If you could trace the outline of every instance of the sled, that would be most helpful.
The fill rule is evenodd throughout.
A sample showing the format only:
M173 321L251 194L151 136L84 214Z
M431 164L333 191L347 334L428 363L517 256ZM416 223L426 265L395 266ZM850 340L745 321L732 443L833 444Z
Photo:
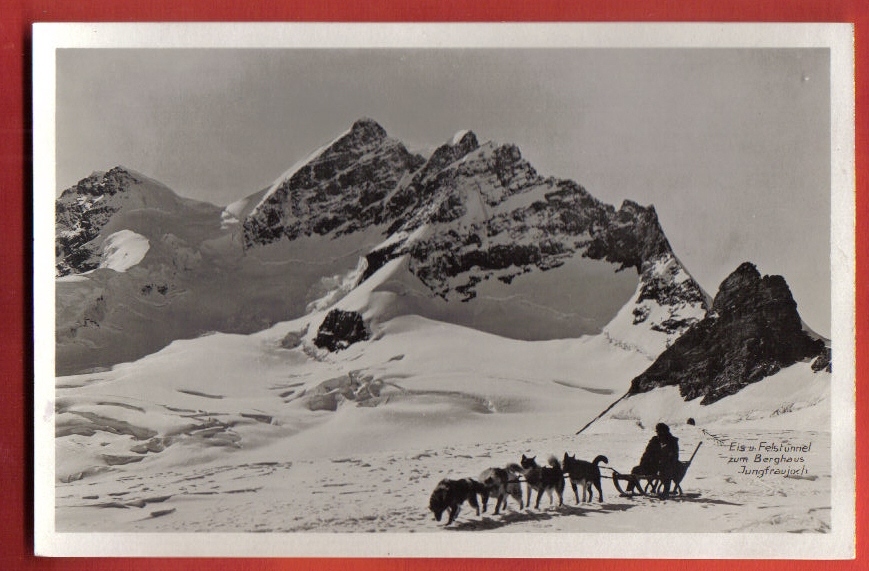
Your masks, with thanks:
M663 481L658 475L626 474L613 470L612 478L615 487L621 496L626 497L631 497L637 493L644 496L658 495L662 490ZM687 472L703 441L699 443L688 461L680 461L680 468L678 473L672 480L671 496L683 495L683 491L681 487L681 483ZM632 482L633 486L632 491L628 492L622 487L622 483L626 483L628 488Z
M617 471L613 470L612 478L615 487L621 497L632 497L636 492L644 496L649 494L649 490L652 484L650 476L634 474L623 474ZM621 483L626 483L628 488L632 482L633 485L631 492L622 487Z

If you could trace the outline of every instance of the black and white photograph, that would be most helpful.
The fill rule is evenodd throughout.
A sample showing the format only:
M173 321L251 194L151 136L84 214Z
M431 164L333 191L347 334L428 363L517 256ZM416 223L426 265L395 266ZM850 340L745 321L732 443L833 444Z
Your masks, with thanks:
M569 556L841 558L854 555L853 111L852 30L848 25L331 25L57 24L36 26L34 68L34 214L37 548L43 554Z

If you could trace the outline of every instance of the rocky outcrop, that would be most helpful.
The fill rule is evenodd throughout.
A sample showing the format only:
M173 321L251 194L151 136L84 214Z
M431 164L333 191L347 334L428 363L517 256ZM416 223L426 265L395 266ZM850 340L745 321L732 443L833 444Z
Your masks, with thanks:
M832 352L830 347L825 347L825 349L813 362L811 367L813 371L818 372L824 371L830 373L832 372Z
M367 340L370 336L361 315L357 312L334 309L329 312L318 330L314 343L317 347L326 349L333 352L344 349L357 342Z
M824 342L809 335L803 329L796 304L784 279L780 276L761 276L754 265L745 262L723 281L706 318L689 329L658 357L651 367L632 381L630 394L640 393L664 386L679 386L681 395L687 400L702 398L701 404L710 404L797 362L822 356L827 353Z

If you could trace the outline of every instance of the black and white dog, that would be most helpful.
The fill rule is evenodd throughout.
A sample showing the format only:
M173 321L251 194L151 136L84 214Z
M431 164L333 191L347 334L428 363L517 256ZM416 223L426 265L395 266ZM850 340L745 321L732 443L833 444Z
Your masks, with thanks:
M486 469L479 475L479 481L486 487L488 494L483 497L483 513L487 508L487 501L489 497L495 497L496 501L494 515L498 515L501 508L507 509L507 498L511 496L515 498L521 508L523 504L521 485L516 474L518 468L518 473L522 473L521 468L517 464L512 464L505 469L496 467Z
M536 462L536 457L526 457L523 453L520 463L526 481L529 487L528 499L525 507L530 507L531 496L530 489L537 490L535 509L539 509L540 500L543 492L547 492L550 499L550 506L553 502L552 492L557 493L559 506L563 505L563 494L565 485L562 469L557 459L553 456L549 458L549 466L539 466Z

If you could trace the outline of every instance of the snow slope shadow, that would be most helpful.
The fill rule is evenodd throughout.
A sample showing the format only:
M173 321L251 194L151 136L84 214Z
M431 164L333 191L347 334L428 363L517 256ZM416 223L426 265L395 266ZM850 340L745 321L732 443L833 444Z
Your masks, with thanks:
M635 507L630 504L612 504L601 506L597 509L589 509L576 506L563 505L554 510L540 511L515 511L502 515L500 519L484 516L480 519L461 521L450 527L444 527L445 530L460 531L489 531L501 528L512 524L547 521L562 517L575 516L585 517L597 513L604 513L623 512Z
M676 496L671 496L665 501L676 502L682 502L704 504L726 505L731 506L742 506L743 504L720 499L708 498L704 498L698 493L689 493Z

